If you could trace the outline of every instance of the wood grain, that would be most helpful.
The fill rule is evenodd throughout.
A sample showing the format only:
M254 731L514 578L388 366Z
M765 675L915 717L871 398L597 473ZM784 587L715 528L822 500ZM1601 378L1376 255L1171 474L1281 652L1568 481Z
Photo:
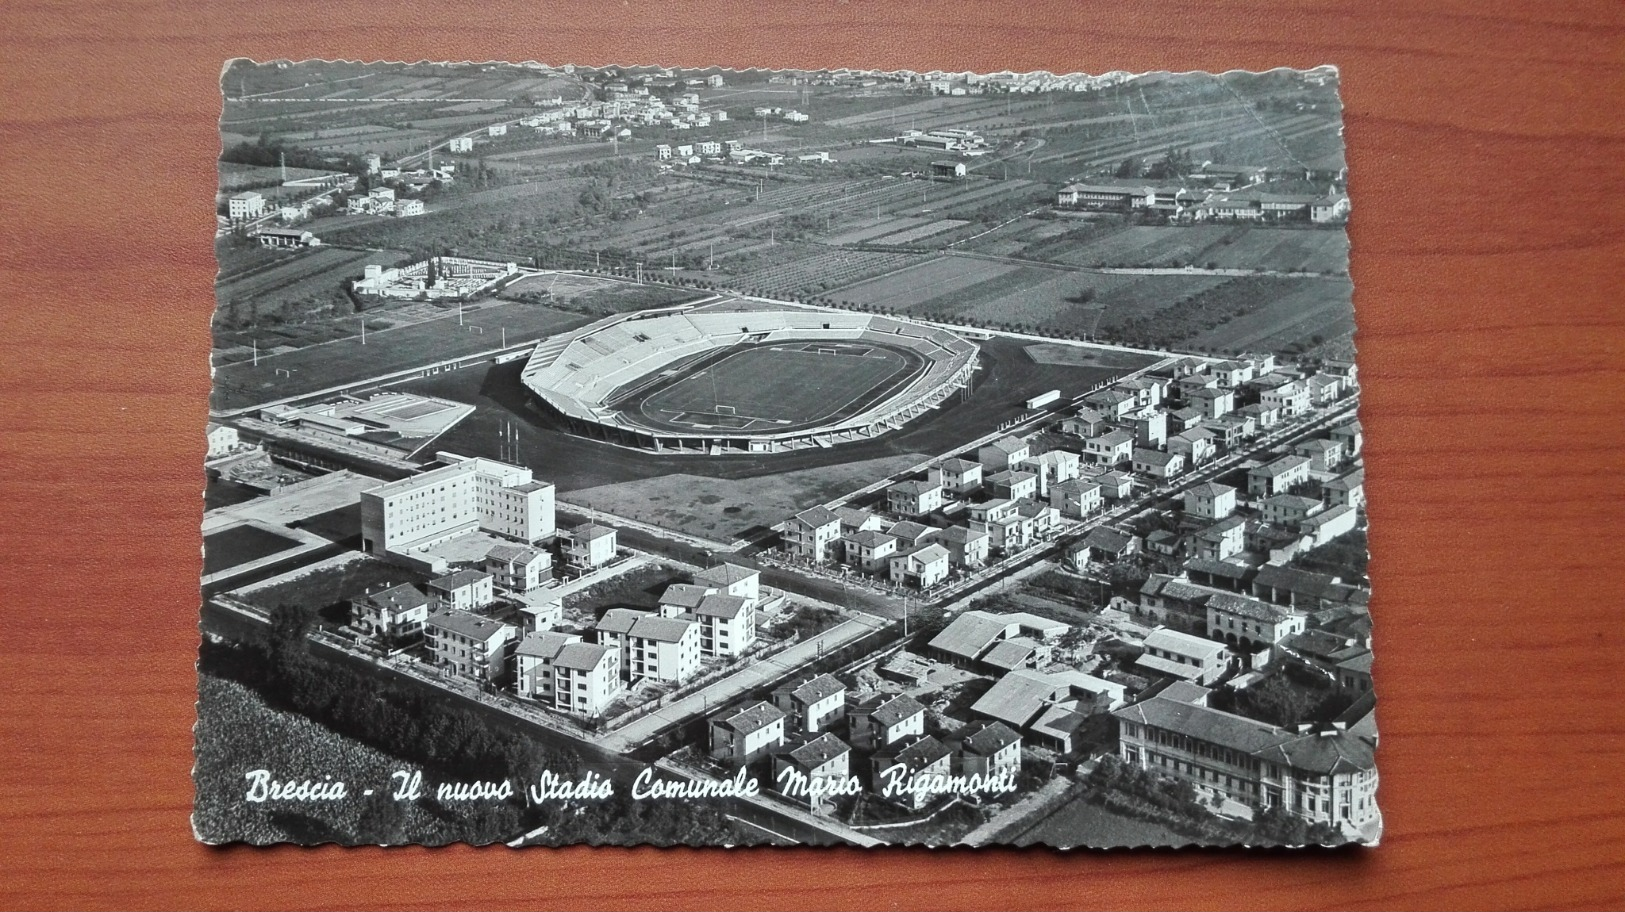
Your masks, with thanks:
M1625 257L1625 8L1617 4L1189 2L1145 4L548 3L501 0L479 4L164 2L8 2L1 5L0 114L0 542L5 637L0 638L0 903L8 907L985 907L1617 907L1625 903L1625 716L1618 570L1625 565L1625 319L1617 273ZM573 61L577 63L1081 71L1340 65L1356 213L1352 229L1370 486L1385 840L1380 849L1334 853L708 850L214 850L195 845L187 825L211 282L218 72L229 56Z

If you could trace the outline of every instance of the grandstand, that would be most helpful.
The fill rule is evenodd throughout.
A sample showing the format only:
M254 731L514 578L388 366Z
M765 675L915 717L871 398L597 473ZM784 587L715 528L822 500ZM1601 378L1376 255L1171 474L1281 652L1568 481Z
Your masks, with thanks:
M660 451L716 454L777 452L868 439L896 428L937 406L966 385L977 366L978 346L947 331L892 317L829 310L757 299L717 297L690 304L614 316L539 343L522 372L522 381L544 407L561 417L574 432L622 445Z

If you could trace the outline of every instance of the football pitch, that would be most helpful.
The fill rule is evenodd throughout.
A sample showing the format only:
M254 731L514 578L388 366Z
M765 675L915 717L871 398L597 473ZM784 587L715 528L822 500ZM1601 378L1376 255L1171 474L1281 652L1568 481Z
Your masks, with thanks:
M865 344L819 342L760 346L733 353L645 396L637 408L652 425L690 430L713 429L762 432L793 430L853 414L898 387L922 366L896 351Z

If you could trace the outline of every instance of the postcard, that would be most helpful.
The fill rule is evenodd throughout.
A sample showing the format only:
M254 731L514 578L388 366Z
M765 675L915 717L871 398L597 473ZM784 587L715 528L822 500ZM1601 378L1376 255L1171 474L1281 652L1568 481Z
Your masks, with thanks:
M207 438L194 832L205 843L989 846L1373 845L1380 839L1362 443L1347 230L1350 215L1337 70L1096 74L735 70L516 64L380 64L233 60L223 69L212 403Z

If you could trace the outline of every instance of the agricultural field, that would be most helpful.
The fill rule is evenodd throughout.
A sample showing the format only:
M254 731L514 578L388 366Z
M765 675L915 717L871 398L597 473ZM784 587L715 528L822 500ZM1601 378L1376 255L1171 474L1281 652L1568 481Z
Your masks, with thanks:
M1347 235L1343 230L1214 225L1186 226L1134 226L1088 239L1072 250L1055 257L1057 261L1080 266L1111 267L1186 267L1345 274L1347 269Z
M252 327L272 333L281 332L281 327L299 323L353 314L356 310L346 291L347 282L362 277L363 267L371 262L394 266L405 259L398 253L323 247L299 251L225 252L221 254L222 270L233 269L216 283L216 327L223 332L215 343L222 348L244 343L231 333Z
M1255 349L1284 351L1302 343L1313 344L1316 334L1326 338L1348 331L1352 319L1351 284L1344 278L1245 276L1225 280L1150 313L1107 308L1096 336L1140 346L1236 352Z

